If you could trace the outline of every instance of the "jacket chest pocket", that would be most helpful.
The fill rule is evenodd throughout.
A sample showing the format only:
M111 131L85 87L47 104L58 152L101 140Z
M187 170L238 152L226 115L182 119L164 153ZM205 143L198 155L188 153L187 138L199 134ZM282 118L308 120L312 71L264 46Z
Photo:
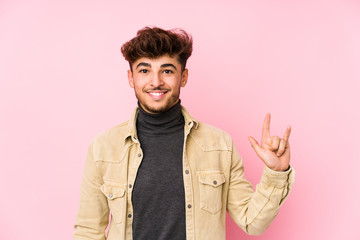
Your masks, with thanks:
M200 191L200 207L204 210L209 212L213 214L215 214L221 210L222 206L222 187L225 182L225 178L224 174L204 171L202 172L198 172L199 185Z
M115 223L121 223L124 209L125 199L125 187L121 184L108 183L104 183L101 187L100 189L102 192L107 198L110 211Z

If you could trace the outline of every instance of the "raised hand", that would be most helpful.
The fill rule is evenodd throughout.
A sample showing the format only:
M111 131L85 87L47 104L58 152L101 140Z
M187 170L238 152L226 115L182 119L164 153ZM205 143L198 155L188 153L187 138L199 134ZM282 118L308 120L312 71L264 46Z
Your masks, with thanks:
M289 139L291 128L289 125L287 128L282 139L277 136L270 136L270 121L271 117L270 113L267 113L263 124L262 131L261 146L253 137L249 136L248 138L253 148L262 161L271 169L275 171L284 171L289 168L290 158L290 150Z

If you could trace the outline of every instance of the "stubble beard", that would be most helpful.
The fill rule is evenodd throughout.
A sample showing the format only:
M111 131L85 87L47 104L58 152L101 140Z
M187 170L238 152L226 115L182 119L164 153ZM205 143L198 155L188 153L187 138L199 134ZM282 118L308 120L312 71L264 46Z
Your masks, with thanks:
M136 91L135 92L136 97L138 100L140 104L144 109L146 111L150 113L159 114L165 112L175 105L178 102L180 94L180 88L179 86L178 93L179 94L174 95L174 94L170 96L170 98L166 103L165 105L159 107L155 107L151 106L144 101L142 99Z

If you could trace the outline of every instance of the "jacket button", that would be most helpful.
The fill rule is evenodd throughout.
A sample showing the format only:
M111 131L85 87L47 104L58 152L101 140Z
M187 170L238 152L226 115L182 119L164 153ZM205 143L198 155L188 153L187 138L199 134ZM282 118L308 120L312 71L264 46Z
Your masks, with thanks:
M110 194L108 195L110 199L111 198L113 197L113 194Z
M132 186L133 185L129 184L129 188L132 188Z
M191 204L188 204L187 207L190 208L192 207Z
M128 214L128 218L131 218L133 216L130 214Z
M185 173L188 174L189 174L189 170L185 170Z
M217 183L217 181L213 181L213 184L216 185Z
M141 157L141 153L138 153L138 157Z

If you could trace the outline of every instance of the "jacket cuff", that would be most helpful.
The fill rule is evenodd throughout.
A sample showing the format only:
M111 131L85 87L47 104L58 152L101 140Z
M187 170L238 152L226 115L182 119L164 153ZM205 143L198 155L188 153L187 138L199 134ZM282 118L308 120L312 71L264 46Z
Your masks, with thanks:
M281 172L272 170L266 166L264 168L262 177L261 181L268 185L269 185L273 186L277 188L282 188L286 186L288 184L291 189L291 187L294 182L295 173L294 169L290 166L290 168L286 171Z

